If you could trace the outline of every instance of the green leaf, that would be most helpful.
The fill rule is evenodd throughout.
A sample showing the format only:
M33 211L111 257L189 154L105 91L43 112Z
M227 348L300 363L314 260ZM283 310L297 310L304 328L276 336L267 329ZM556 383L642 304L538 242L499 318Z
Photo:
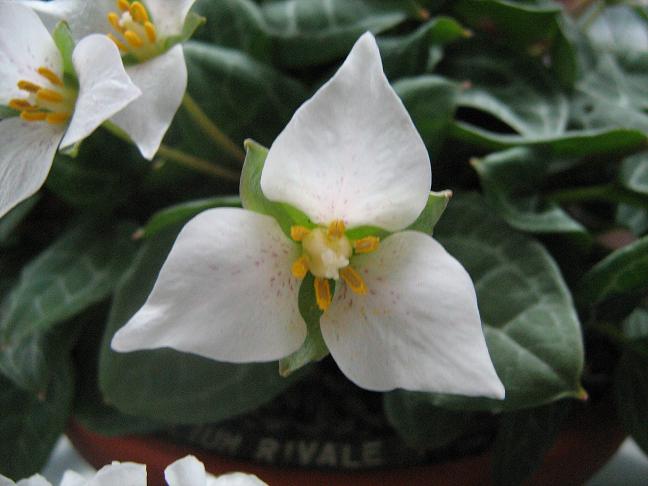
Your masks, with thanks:
M544 456L555 440L560 430L561 423L566 416L569 408L567 403L563 401L536 408L505 413L501 415L493 452L493 483L502 486L516 486L522 484L540 464Z
M431 192L425 207L415 222L406 229L410 230L419 231L431 235L433 234L434 228L437 223L443 214L452 196L452 192L448 190L437 192Z
M148 238L171 226L187 221L194 216L208 209L219 207L241 207L241 199L237 196L222 196L180 203L161 210L152 215L147 222L137 233L138 237Z
M633 58L648 51L648 38L646 38L646 21L638 11L626 5L609 6L600 12L597 18L586 31L589 41L599 49L608 51L622 57Z
M643 194L648 194L648 152L641 152L623 160L620 175L620 181L624 186L633 191Z
M544 199L540 190L554 160L542 151L521 147L493 153L482 159L473 159L472 164L478 174L487 199L494 209L512 226L522 231L534 233L567 233L587 239L587 231L582 225L573 219L557 204Z
M617 208L616 221L629 229L637 236L643 236L648 230L648 210L625 204L619 204Z
M14 233L16 229L28 215L39 201L40 199L40 194L35 194L14 207L11 211L0 218L0 247L6 247L16 239Z
M579 301L592 305L596 304L610 297L632 292L648 287L648 235L629 245L614 251L588 271L582 278L577 293Z
M124 413L177 424L215 422L252 410L267 402L291 385L300 374L296 373L286 380L278 374L277 363L247 364L241 365L217 362L191 354L178 352L169 348L128 353L117 353L111 350L110 343L113 336L144 303L154 285L160 268L174 242L182 224L172 226L145 240L135 261L115 292L107 328L105 333L100 356L99 379L100 387L106 401Z
M73 371L69 362L60 359L58 364L52 370L54 377L44 394L37 396L19 389L7 379L0 375L0 428L2 435L0 442L0 471L6 476L18 479L29 476L40 471L47 461L56 442L65 429L70 413L74 394Z
M436 48L468 36L469 34L456 20L449 17L438 17L428 21L409 34L401 36L382 36L377 39L385 72L389 78L396 78L420 74L426 71L431 71L430 62L435 59L433 55Z
M456 105L456 98L459 90L457 84L441 77L429 75L402 79L394 83L394 88L408 111L428 149L432 157L439 153L453 121Z
M286 235L290 237L290 229L293 224L300 224L310 227L314 225L308 221L308 217L302 214L296 209L284 204L272 202L266 198L261 189L260 182L262 170L269 150L251 139L245 140L246 156L241 175L240 190L240 196L242 204L244 208L255 212L272 216L279 224Z
M308 334L302 346L295 352L279 361L279 371L282 376L287 376L306 365L312 362L319 361L328 355L329 351L322 337L320 326L320 318L323 312L317 307L314 289L314 278L310 272L302 282L299 293L299 307L300 313L306 322ZM331 281L331 295L333 295L335 290L335 281Z
M568 290L554 261L544 248L535 241L512 230L502 221L490 214L483 200L475 195L462 197L455 196L449 206L443 219L437 224L435 236L455 258L463 264L474 281L487 345L496 370L506 389L506 398L502 401L479 398L444 395L431 395L434 404L449 408L499 411L537 406L563 398L583 396L580 380L583 363L583 346L579 322Z
M614 390L618 415L625 429L643 450L648 455L648 360L628 349L623 355L616 369L614 380ZM648 342L645 347L648 348Z
M438 449L450 444L476 428L476 413L449 410L436 406L431 396L425 393L407 392L398 390L383 394L383 405L386 417L389 422L409 446L418 449Z
M76 83L77 76L72 59L72 56L75 46L74 38L67 22L62 21L57 24L52 33L52 37L62 57L64 73L66 77L66 81L74 79Z
M561 135L548 137L528 138L516 135L496 134L463 122L457 122L451 126L450 136L459 141L468 143L489 150L498 150L520 146L536 146L548 150L550 154L558 156L581 157L608 153L627 152L634 151L644 146L647 140L646 134L640 130L619 128L612 128L572 131L568 131Z
M626 337L631 340L641 340L648 339L648 310L640 307L632 312L623 322L623 332Z

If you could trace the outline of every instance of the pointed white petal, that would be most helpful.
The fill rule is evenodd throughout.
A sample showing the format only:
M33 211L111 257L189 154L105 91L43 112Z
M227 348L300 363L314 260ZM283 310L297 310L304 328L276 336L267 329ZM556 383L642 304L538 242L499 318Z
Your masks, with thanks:
M208 477L207 486L267 486L269 485L254 475L240 472L233 472L216 477L210 476Z
M73 62L79 78L80 89L73 116L61 145L65 147L71 146L89 135L103 122L141 95L141 91L132 82L124 69L120 55L116 46L105 35L95 34L84 38L77 46L73 53Z
M147 0L145 3L150 12L152 20L156 26L159 34L164 37L181 34L184 23L186 17L195 0Z
M344 284L337 290L332 305L321 318L322 335L339 367L350 379L363 388L380 391L401 388L411 390L503 398L504 390L491 362L482 330L473 283L463 267L430 236L415 231L406 231L388 236L374 253L354 257L351 264L362 275L369 290L365 296L354 295Z
M146 466L144 465L128 462L121 463L119 462L114 462L103 467L91 478L84 483L84 486L146 486L147 480Z
M181 351L194 353L211 359L233 362L268 361L281 358L296 350L306 338L306 327L298 309L299 282L291 274L291 264L299 255L299 248L285 236L274 218L237 208L218 208L203 212L188 222L179 235L161 271L151 294L145 304L113 338L112 347L119 352L168 346Z
M65 20L69 25L73 36L77 41L92 33L107 33L111 31L111 27L107 19L108 12L113 11L118 12L115 0L54 0L46 2L39 0L21 1L38 13L50 30L61 20Z
M203 463L199 461L196 457L189 455L176 461L168 466L164 472L166 483L170 486L205 486L207 479L205 469Z
M48 175L56 150L63 135L64 127L49 124L45 122L27 122L17 117L0 120L0 217L20 202L36 192L41 187Z
M17 481L16 486L51 486L51 483L44 478L44 477L39 474L36 474L28 478Z
M26 93L17 89L17 81L26 80L39 84L43 84L47 81L35 71L40 67L46 67L61 76L62 71L62 59L49 33L36 14L28 8L16 3L2 2L0 6L0 104L6 105L10 99L24 97Z
M425 206L431 185L431 169L427 151L407 112L385 77L375 39L368 32L358 40L341 68L313 97L301 106L270 148L261 177L261 188L268 199L291 204L304 212L317 223L326 224L336 219L343 219L348 227L371 225L394 231L403 229L414 221Z
M141 64L128 67L127 72L131 79L142 91L142 96L137 99L113 117L112 121L125 131L136 144L145 158L152 159L157 151L164 136L172 121L185 93L187 82L187 72L182 47L177 45L166 53Z

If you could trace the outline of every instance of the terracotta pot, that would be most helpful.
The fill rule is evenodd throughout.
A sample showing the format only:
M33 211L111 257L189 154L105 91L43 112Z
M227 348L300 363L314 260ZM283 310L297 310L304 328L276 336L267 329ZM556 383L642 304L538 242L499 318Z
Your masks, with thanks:
M151 436L105 437L92 432L73 421L67 431L68 436L83 457L94 466L98 468L114 460L139 462L147 465L150 486L165 485L162 472L166 466L181 457L191 453L199 458L210 472L217 474L234 471L243 471L255 474L272 486L293 485L323 486L406 485L433 485L480 486L491 484L490 475L491 452L487 452L442 463L395 469L386 469L338 473L318 470L278 468L216 456L212 453L163 440ZM547 454L541 467L527 484L536 486L545 485L580 485L603 466L619 447L625 435L614 419L614 412L608 404L600 404L588 408L572 420L560 434L557 441Z

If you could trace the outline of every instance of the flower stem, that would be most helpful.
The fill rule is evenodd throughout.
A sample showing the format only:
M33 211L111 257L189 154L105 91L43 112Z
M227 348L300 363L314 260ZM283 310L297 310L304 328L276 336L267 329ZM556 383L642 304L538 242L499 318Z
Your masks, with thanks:
M202 173L221 179L225 179L236 182L239 181L240 175L239 173L223 167L217 166L206 160L162 144L159 148L157 154L166 159L178 163Z
M203 131L218 145L238 161L243 162L245 158L245 152L224 133L205 113L189 94L185 93L182 102L183 107Z
M633 192L611 184L599 185L558 190L547 195L548 199L557 203L568 203L594 201L613 203L622 203L644 208L648 207L648 197Z

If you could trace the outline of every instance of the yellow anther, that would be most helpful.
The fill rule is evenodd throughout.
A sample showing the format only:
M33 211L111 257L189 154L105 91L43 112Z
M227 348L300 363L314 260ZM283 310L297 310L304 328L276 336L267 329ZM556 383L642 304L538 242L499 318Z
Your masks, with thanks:
M124 51L128 51L128 48L124 43L111 33L107 34L107 35L117 46L120 50Z
M127 30L123 34L128 43L132 46L136 48L138 48L142 46L144 42L143 41L141 37L135 32L131 30Z
M38 68L37 72L48 80L53 84L60 86L63 86L63 83L59 76L47 67L42 66Z
M53 113L48 113L46 117L46 121L51 124L59 124L66 123L70 116L71 115L67 112L51 112Z
M363 295L367 293L367 289L366 285L364 281L358 272L350 266L346 267L341 269L340 268L339 273L341 277L353 292L360 295Z
M154 24L149 21L144 22L144 26L149 42L153 43L156 41L157 37L157 33Z
M134 20L139 23L142 24L149 21L149 17L145 7L141 2L136 1L130 5L130 12Z
M129 11L130 5L129 1L125 0L117 0L117 6L120 10L125 11Z
M310 233L310 230L304 226L294 225L295 226L291 226L290 233L291 238L295 241L300 242Z
M335 220L330 223L327 232L327 236L332 237L338 238L344 235L346 228L344 222L341 220Z
M354 241L353 245L354 247L355 253L370 253L376 250L379 246L380 238L375 236L368 236Z
M36 96L38 99L54 103L59 103L65 99L63 95L57 91L45 88L42 88L37 91Z
M24 80L20 80L17 84L18 88L22 90L34 93L38 92L41 88L40 86L30 81Z
M40 111L23 111L20 115L21 118L26 121L42 121L46 120L48 113Z
M327 310L330 305L332 300L329 283L328 279L316 277L314 280L314 285L316 301L318 308L323 312Z
M120 17L117 13L113 12L109 12L107 16L109 22L114 29L119 32L123 32L123 28L120 23Z
M303 256L294 261L291 268L292 275L296 278L301 280L305 277L309 270L307 257Z
M36 109L36 107L30 104L28 100L22 99L11 99L9 102L8 106L13 109L19 111L27 110L28 111Z

